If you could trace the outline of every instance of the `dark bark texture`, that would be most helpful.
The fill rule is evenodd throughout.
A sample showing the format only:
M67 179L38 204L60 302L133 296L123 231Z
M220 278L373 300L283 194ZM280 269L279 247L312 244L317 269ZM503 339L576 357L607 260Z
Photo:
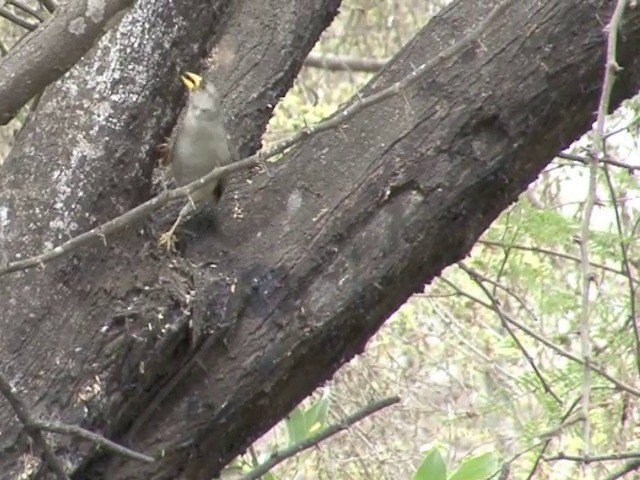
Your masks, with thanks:
M365 109L339 129L313 137L297 146L266 174L238 174L218 211L215 229L197 219L185 226L178 255L167 255L154 245L159 224L152 220L45 267L1 278L0 365L38 416L81 424L143 453L164 455L151 465L96 452L87 442L55 437L56 452L72 465L73 479L208 479L361 350L391 312L448 266L464 257L484 230L508 207L556 154L589 128L596 110L604 66L604 26L614 3L577 0L513 1L508 13L489 26L481 42L444 61L402 95ZM175 72L195 68L211 46L216 45L217 83L224 94L230 127L243 155L255 150L273 105L291 84L309 49L337 11L337 2L314 0L283 1L196 2L140 2L117 30L105 36L94 52L47 92L37 112L25 128L0 177L0 250L10 259L35 254L124 211L150 196L154 149L169 132L183 100ZM469 32L495 6L495 1L459 0L426 26L363 91L364 96L400 79ZM628 9L618 49L619 72L613 96L614 106L637 92L640 85L640 9ZM30 449L6 404L0 404L0 478L16 478L22 467L19 456Z

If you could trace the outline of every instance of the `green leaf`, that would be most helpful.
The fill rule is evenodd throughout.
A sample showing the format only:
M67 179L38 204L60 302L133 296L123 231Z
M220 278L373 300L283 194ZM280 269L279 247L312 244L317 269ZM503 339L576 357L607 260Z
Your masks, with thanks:
M486 453L477 456L471 457L462 461L461 465L455 470L449 478L449 480L485 480L494 475L499 469L499 463L495 454L491 453Z
M427 452L423 461L413 477L413 480L446 480L447 476L447 468L437 447L434 447Z
M286 420L289 445L295 445L307 439L325 426L326 422L330 399L329 391L327 388L325 392L321 397L306 408L296 407L289 415Z

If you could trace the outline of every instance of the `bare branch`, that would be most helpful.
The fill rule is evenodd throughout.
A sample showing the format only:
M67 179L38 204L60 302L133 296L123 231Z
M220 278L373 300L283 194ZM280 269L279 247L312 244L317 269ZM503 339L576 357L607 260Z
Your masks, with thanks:
M18 395L4 375L0 371L0 391L8 401L28 433L42 450L48 464L55 472L59 479L69 479L62 465L51 449L42 435L41 431L47 431L55 433L76 436L90 441L112 452L123 456L150 463L156 460L152 457L136 452L109 440L100 435L74 425L67 425L56 422L49 422L35 419L29 411L25 403Z
M85 439L103 447L107 450L122 456L149 463L154 462L154 458L129 449L110 440L100 435L75 425L68 425L56 422L50 422L39 420L35 420L30 424L38 429L55 433L74 436Z
M387 58L364 58L347 55L323 54L319 54L311 52L304 61L304 66L308 67L319 68L331 71L342 71L363 72L374 73L380 70L385 66L389 59Z
M299 142L312 136L338 127L361 111L401 92L416 81L440 61L458 53L479 39L491 23L503 13L513 0L504 0L481 22L477 28L457 43L444 50L403 79L378 92L356 102L330 118L313 126L302 129L290 137L258 153L227 166L215 169L203 177L185 186L165 192L118 217L79 235L64 243L39 255L22 260L0 265L0 276L9 273L42 265L65 254L78 247L100 238L105 240L107 235L116 232L136 221L144 218L157 209L174 199L187 196L202 187L211 184L220 177L263 164L265 160L280 154ZM2 112L2 84L0 79L0 119ZM0 63L0 75L2 71Z
M27 21L20 17L14 13L9 11L2 7L0 7L0 16L17 25L30 31L35 31L38 25Z
M53 13L58 7L58 3L54 0L40 0L40 4L50 13Z
M625 452L594 456L584 456L568 455L561 452L554 456L544 458L545 461L549 462L553 461L566 460L574 461L587 464L592 462L615 461L630 459L640 459L640 452Z
M399 402L401 398L394 396L373 402L357 412L308 439L280 452L274 452L269 459L248 474L242 477L241 480L256 480L285 460L294 456L301 452L319 444L319 443L344 430L365 418L387 407L395 404Z
M628 473L640 469L640 459L636 459L628 462L619 470L606 477L606 478L602 480L616 480L624 476Z
M132 4L134 0L105 0L102 9L93 8L92 3L79 0L71 0L56 11L55 15L42 24L37 30L29 35L15 48L0 60L0 126L8 123L25 104L48 85L59 78L80 59L111 26L112 20L117 14L124 13Z
M552 342L543 336L532 330L525 325L519 322L506 312L502 311L502 314L508 322L548 347L560 355L581 365L585 363L583 359L565 350ZM636 397L640 397L640 391L633 387L622 382L595 365L590 365L590 369L608 380L620 390L628 392ZM461 295L491 310L500 309L500 306L495 306L480 299L464 291L452 282L443 277L440 280L447 284L455 291Z
M5 377L0 371L0 391L8 401L15 412L17 417L24 426L27 432L42 451L45 459L47 463L55 473L59 480L70 480L62 464L44 438L40 430L33 427L34 420L26 405Z
M30 268L47 263L70 252L74 249L97 239L106 240L107 235L114 233L133 223L146 217L154 211L174 199L187 196L196 190L222 176L257 166L259 153L240 161L214 170L206 176L180 188L169 190L111 220L77 236L58 246L39 255L18 261L9 263L0 267L0 276L9 273Z
M599 136L602 143L606 134L605 129L605 120L609 110L610 100L616 73L621 69L617 62L617 56L616 58L618 29L620 25L627 0L617 0L616 6L609 22L605 29L607 33L607 49L605 70L603 83L598 110L596 126L596 134Z
M606 141L613 133L605 134L604 129L605 116L608 111L608 105L615 74L619 68L615 57L618 25L621 21L626 1L619 0L617 4L608 27L607 52L607 65L603 90L598 111L597 136L601 143L602 155L601 161L607 160L606 149ZM605 164L604 172L610 194L615 215L623 266L628 280L630 308L630 321L634 332L636 365L639 375L640 373L640 330L636 322L636 291L628 254L628 244L625 244L623 228L620 214L617 204L613 181Z
M511 327L505 317L501 308L499 308L499 303L495 297L482 282L490 280L480 273L469 267L463 262L458 262L459 267L468 274L471 279L476 283L485 294L493 306L494 311L498 314L502 324L509 334L517 347L522 353L542 385L544 391L553 397L558 404L562 404L562 402L549 383L544 377L535 362L533 358L528 352Z
M605 138L608 139L625 131L629 131L633 126L637 130L640 120L639 116L635 115L631 121L621 126L610 131L605 134Z
M526 480L532 480L535 476L537 470L542 461L542 457L553 438L552 436L547 436L539 445L541 447L539 452L535 459L534 464ZM579 404L580 399L578 396L568 408L560 420L561 425L565 423ZM515 455L506 463L510 464L520 456L538 447L536 444Z
M590 419L591 375L590 303L590 289L593 278L591 273L589 240L591 219L596 202L598 177L598 154L593 154L589 167L589 182L586 201L584 207L580 231L580 246L582 278L582 287L580 319L580 334L583 363L582 405L583 427L583 450L588 456L591 449L591 423ZM600 148L600 155L606 159L605 118L609 110L610 98L616 73L620 68L616 60L616 52L617 32L627 0L618 0L611 19L606 28L608 33L605 72L599 104L595 135L596 148Z
M20 0L10 0L6 2L6 5L10 5L24 12L29 15L33 16L35 18L40 22L45 22L46 17L36 10Z
M523 245L513 244L506 244L494 241L481 239L477 243L492 246L527 251L535 252L549 255L579 263L580 261L580 257L573 255L548 249L541 247ZM594 262L590 262L590 266L619 275L626 276L625 272L621 270L602 264Z
M636 368L640 376L640 330L637 323L636 316L637 309L636 306L636 289L633 275L631 269L631 263L628 254L629 242L624 240L626 237L623 226L621 216L617 203L616 195L612 178L606 165L605 164L604 169L605 177L612 202L616 222L616 226L619 240L618 242L622 258L622 266L624 270L628 285L629 293L630 311L629 318L634 334ZM634 238L632 234L629 238Z
M340 113L312 127L303 129L289 139L279 143L276 147L282 144L285 149L310 135L338 127L361 111L403 92L421 78L427 72L434 68L442 61L458 54L475 42L478 42L489 26L507 10L514 0L504 0L498 4L476 28L458 42L443 50L418 67L410 74L399 81L363 99L359 100L348 106Z
M601 159L600 158L599 163L610 165L628 170L631 174L636 171L640 171L640 165L638 166L628 164L614 160L609 158ZM556 156L560 158L577 162L587 165L591 164L590 163L590 159L584 156L566 152L562 152Z

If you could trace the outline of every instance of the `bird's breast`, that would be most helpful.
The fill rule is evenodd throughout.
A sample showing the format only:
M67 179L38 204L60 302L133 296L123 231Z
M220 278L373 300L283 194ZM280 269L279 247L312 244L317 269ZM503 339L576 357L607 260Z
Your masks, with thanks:
M215 168L230 163L231 156L223 129L221 135L213 129L195 127L188 129L188 133L183 132L177 138L173 148L172 171L177 183L183 185L191 182L207 174Z

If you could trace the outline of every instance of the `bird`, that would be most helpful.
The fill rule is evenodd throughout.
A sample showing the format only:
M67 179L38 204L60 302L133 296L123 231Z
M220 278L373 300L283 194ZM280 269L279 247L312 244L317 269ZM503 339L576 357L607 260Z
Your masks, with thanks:
M220 96L211 80L191 72L186 72L180 77L189 92L187 105L178 121L170 151L171 172L178 186L184 186L208 174L214 169L233 162L230 145L224 125L224 116ZM173 249L175 242L174 232L186 215L198 206L210 201L217 204L225 188L225 178L219 178L213 182L189 194L188 202L181 210L175 222L169 230L161 235L158 241L159 246L166 246L167 250Z

